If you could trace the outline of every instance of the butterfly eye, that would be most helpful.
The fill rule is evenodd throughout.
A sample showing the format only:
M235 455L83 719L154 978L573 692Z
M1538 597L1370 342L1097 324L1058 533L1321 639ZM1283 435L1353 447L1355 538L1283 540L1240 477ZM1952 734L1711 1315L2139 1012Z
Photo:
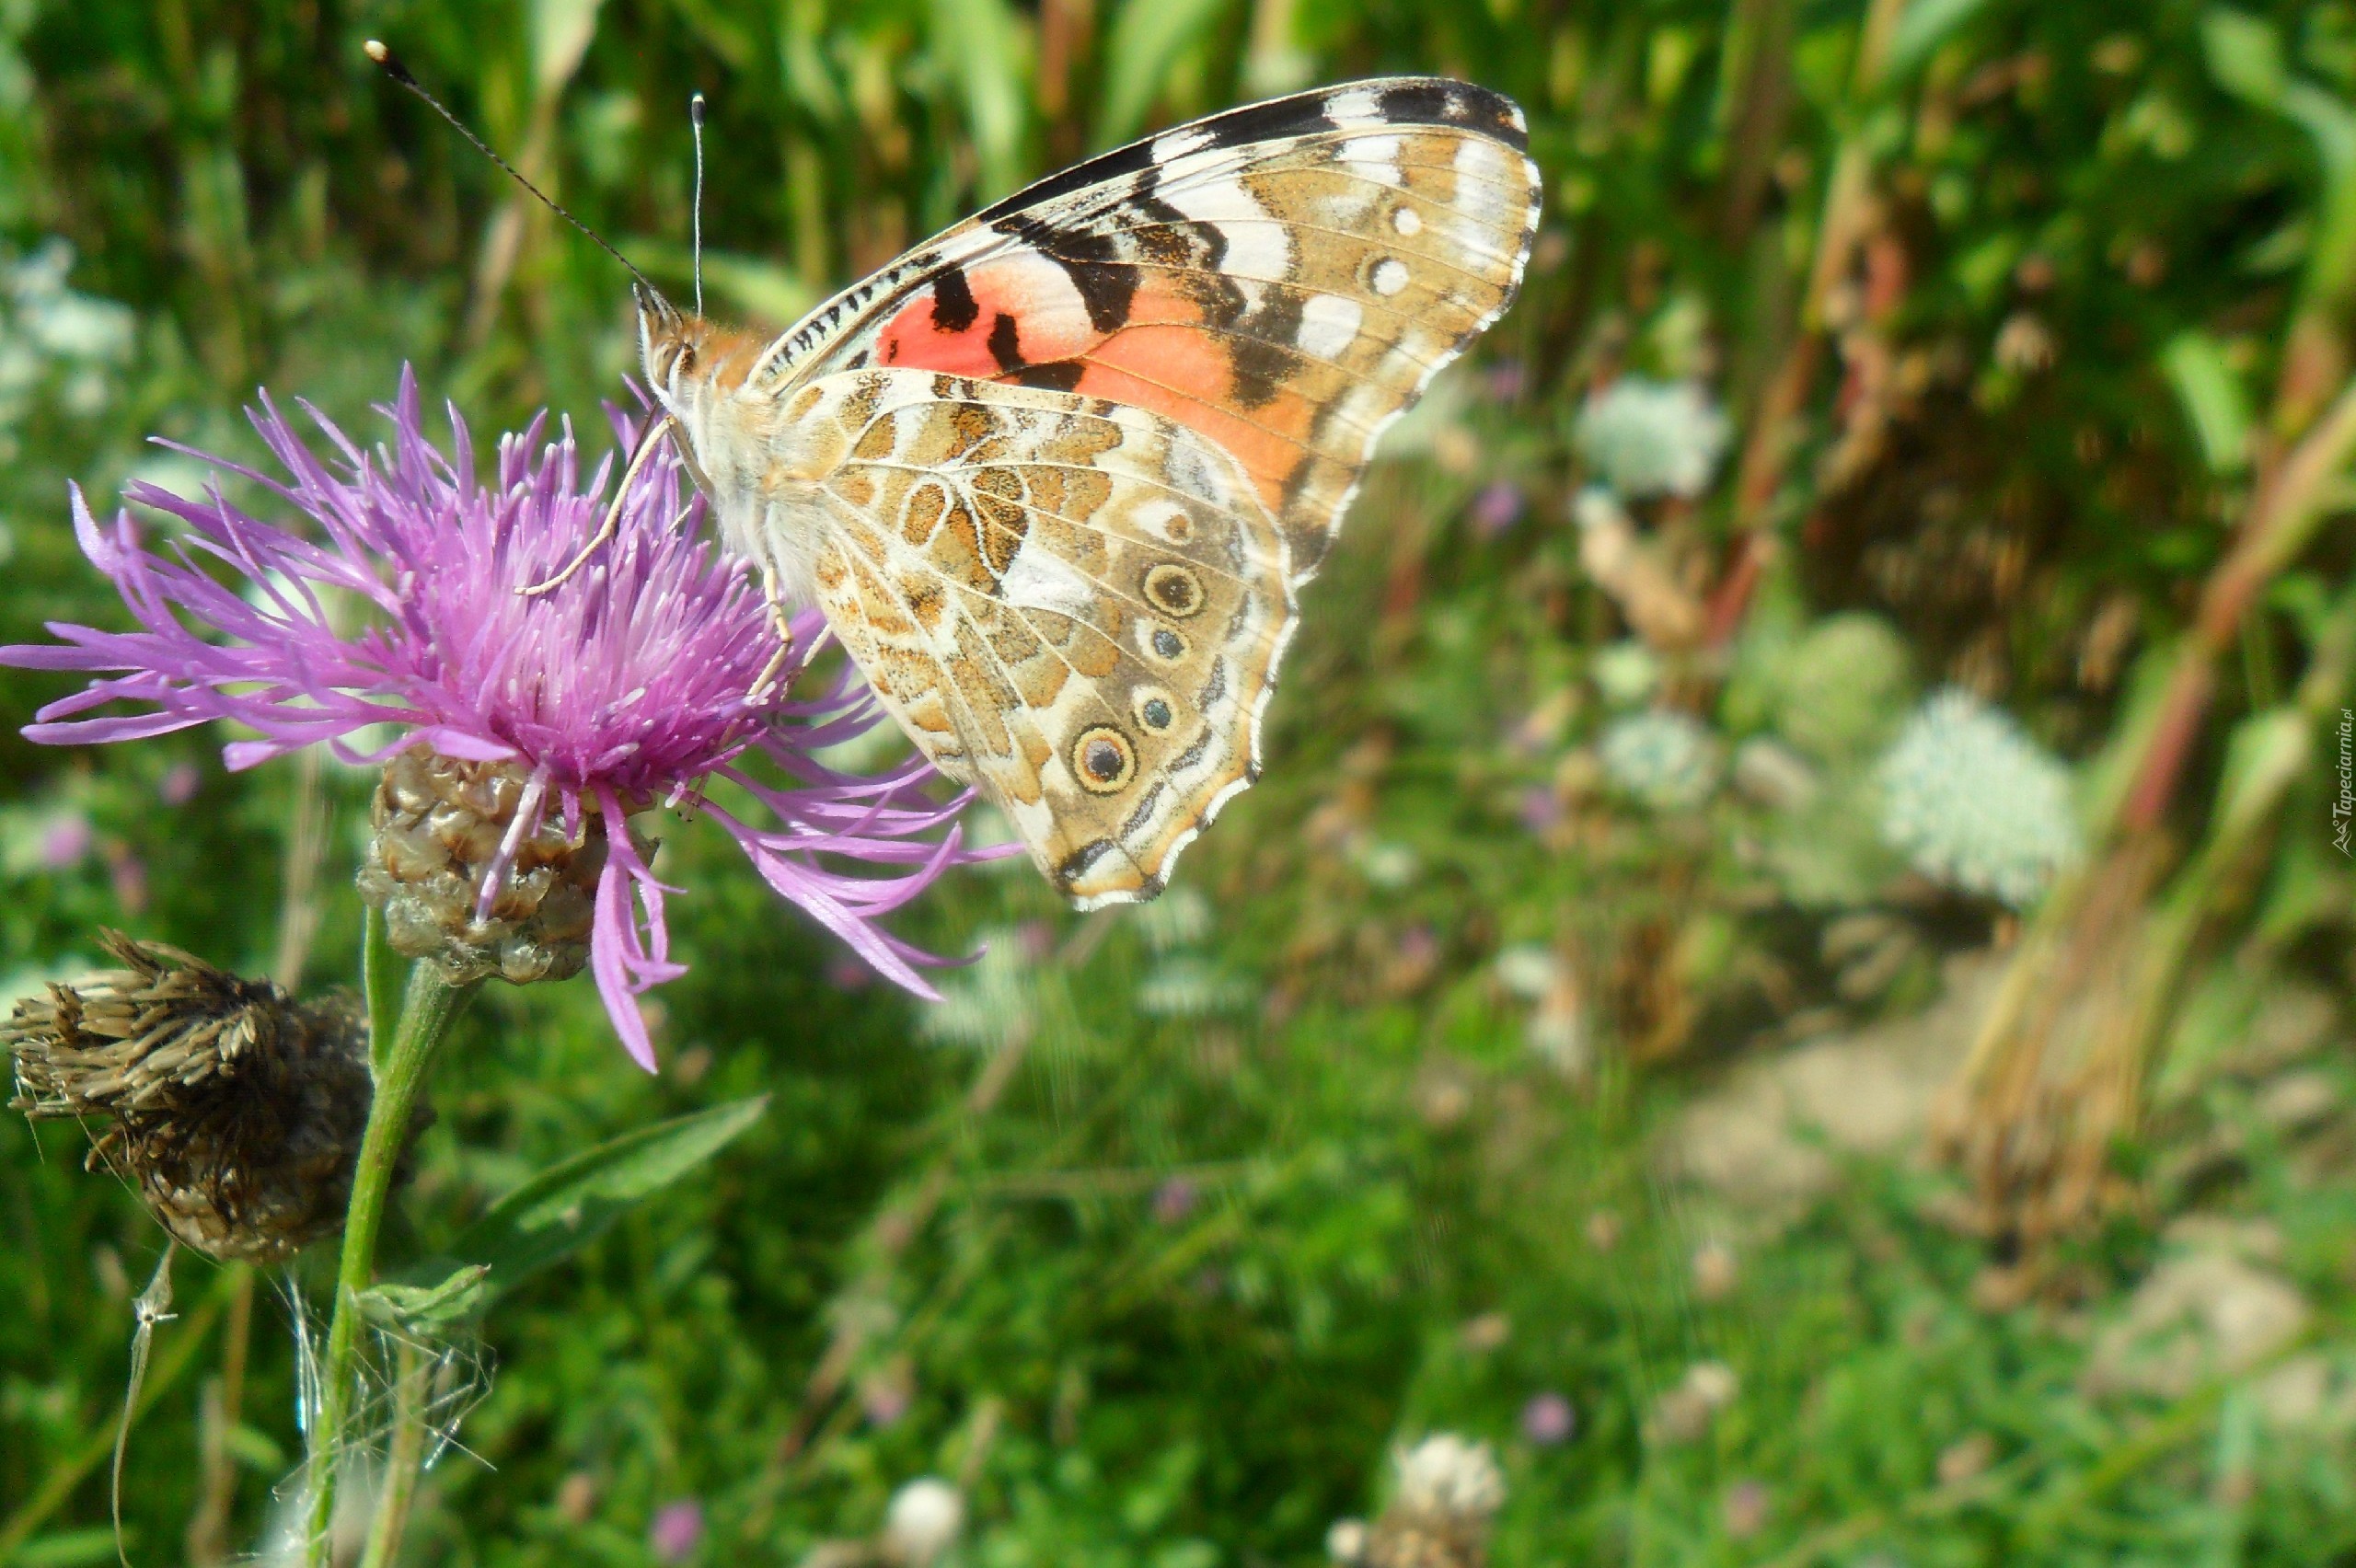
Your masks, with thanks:
M1136 773L1136 754L1130 741L1116 729L1105 724L1085 730L1075 743L1071 754L1074 771L1082 786L1094 794L1116 793L1129 782Z
M1165 694L1153 690L1138 692L1135 700L1137 718L1145 730L1158 733L1166 732L1174 721L1174 711Z
M1162 563L1149 569L1143 579L1143 591L1150 603L1171 614L1182 617L1191 617L1202 608L1205 597L1200 581L1189 568L1172 563Z

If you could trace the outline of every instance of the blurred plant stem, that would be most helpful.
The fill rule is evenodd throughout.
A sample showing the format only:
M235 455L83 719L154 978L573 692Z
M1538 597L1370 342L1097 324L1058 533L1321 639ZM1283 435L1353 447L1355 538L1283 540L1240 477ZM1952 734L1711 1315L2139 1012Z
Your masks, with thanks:
M360 1568L393 1568L412 1506L422 1463L426 1438L424 1413L433 1366L416 1344L405 1337L394 1339L395 1364L393 1388L392 1429L386 1463Z
M522 141L513 161L522 176L546 190L551 179L556 118L564 92L578 73L595 31L602 0L541 0L528 8L531 26L531 100ZM511 186L486 230L472 284L463 342L468 352L483 347L497 324L500 306L529 240L553 217L524 190Z
M2215 688L2217 663L2236 645L2244 618L2263 590L2302 550L2334 503L2335 488L2356 444L2356 384L2351 384L2292 450L2263 477L2228 557L2214 570L2155 701L2129 716L2100 771L2109 786L2097 806L2090 860L2057 883L2023 936L1960 1076L1945 1143L1974 1180L1984 1230L2024 1250L2023 1264L2005 1290L2034 1283L2043 1242L2082 1228L2103 1205L2113 1141L2137 1125L2161 1031L2186 982L2199 935L2247 882L2246 870L2274 829L2282 801L2311 758L2314 729L2347 688L2356 629L2343 603L2291 703L2254 715L2237 732L2205 841L2154 905L2174 855L2163 819Z
M1776 502L1799 444L1800 421L1821 371L1831 298L1870 225L1877 144L1875 119L1892 38L1905 8L1905 0L1870 0L1861 29L1847 106L1849 122L1837 142L1805 286L1781 360L1761 391L1738 466L1733 501L1734 544L1728 566L1712 598L1706 639L1712 647L1722 647L1735 635L1775 549Z
M298 995L320 917L319 882L327 842L329 807L322 783L323 748L312 746L298 751L294 758L294 800L288 820L275 949L271 968L271 978L290 993Z
M206 1381L199 1402L200 1494L185 1532L184 1549L191 1568L208 1568L229 1560L228 1532L235 1501L237 1465L229 1437L242 1421L244 1385L250 1348L255 1273L250 1264L236 1261L224 1266L229 1291L227 1319L222 1334L219 1375Z
M220 1372L206 1382L199 1405L200 1491L184 1536L185 1553L192 1568L206 1568L228 1561L228 1537L239 1470L228 1438L242 1420L244 1383L249 1356L254 1280L251 1265L233 1261L224 1266L232 1285L228 1318L223 1332ZM322 778L323 750L315 746L301 749L293 759L294 801L288 816L272 978L291 994L298 994L320 917L319 881L328 841L329 803Z
M0 1565L14 1562L19 1550L113 1452L119 1429L115 1413L102 1415L82 1444L64 1462L51 1470L35 1491L0 1526ZM225 1274L210 1298L177 1324L171 1349L151 1366L132 1412L133 1423L147 1412L190 1370L232 1292L233 1281Z
M336 1288L318 1397L307 1432L311 1482L306 1558L308 1568L330 1568L336 1471L350 1445L363 1309L360 1298L373 1282L376 1243L398 1159L408 1140L412 1113L433 1055L472 986L450 986L430 963L413 963L389 1046L373 1026L381 1022L378 998L371 996L374 1094L356 1166L345 1220ZM371 919L370 945L378 940Z

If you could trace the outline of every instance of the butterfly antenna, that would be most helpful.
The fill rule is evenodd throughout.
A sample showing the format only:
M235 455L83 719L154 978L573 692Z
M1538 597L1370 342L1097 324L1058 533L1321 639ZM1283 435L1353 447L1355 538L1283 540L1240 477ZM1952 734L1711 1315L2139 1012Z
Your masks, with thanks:
M427 90L383 41L369 40L364 44L364 52L396 82L425 103L488 159L519 184L522 188L618 261L641 287L659 295L649 279L612 245L537 187L471 130L456 114Z
M695 163L694 198L692 208L692 259L696 315L703 315L703 294L701 266L701 213L704 181L703 132L706 110L704 95L699 90L691 98L689 109L694 144Z

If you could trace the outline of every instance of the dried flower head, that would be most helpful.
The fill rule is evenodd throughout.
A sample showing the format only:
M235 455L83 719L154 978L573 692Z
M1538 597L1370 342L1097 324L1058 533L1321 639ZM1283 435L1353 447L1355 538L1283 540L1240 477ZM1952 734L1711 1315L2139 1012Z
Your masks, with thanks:
M836 771L816 755L875 724L881 709L848 672L814 698L788 698L823 629L814 612L794 624L803 660L757 694L777 635L745 568L701 538L702 498L687 499L681 461L664 446L626 496L616 536L553 592L519 593L553 576L597 531L610 462L583 483L572 437L542 444L543 421L500 442L491 473L479 482L471 439L453 409L447 453L426 441L414 378L403 375L389 446L365 453L322 416L311 416L337 459L322 461L267 399L252 422L286 478L204 456L310 521L308 531L266 522L233 504L217 485L202 500L135 484L128 497L181 526L167 552L147 548L128 513L102 526L75 493L74 512L84 553L114 582L142 629L125 633L52 625L64 646L0 648L0 663L92 674L88 687L43 709L27 735L59 744L128 740L228 719L259 733L225 748L232 769L320 742L350 762L388 763L365 888L384 905L403 951L437 960L449 974L552 979L580 966L587 895L586 958L625 1044L648 1067L654 1058L635 997L685 971L670 955L664 901L644 839L618 824L656 806L692 802L733 836L771 886L838 935L884 976L930 997L916 967L932 962L878 924L964 854L954 821L964 799L937 803L920 759L868 778ZM339 596L363 606L362 626L347 631L329 609ZM355 752L356 732L379 724L398 732L389 743ZM149 712L78 717L118 699L147 705ZM627 445L638 431L618 415L615 432ZM215 579L222 569L245 580L243 594Z
M1631 500L1664 494L1691 499L1705 490L1731 439L1731 421L1700 385L1690 381L1662 382L1629 375L1588 397L1578 416L1575 436L1581 456L1598 479Z
M2076 859L2084 847L2072 804L2069 767L2029 738L2009 715L1959 688L1934 694L1909 721L1881 762L1878 778L1884 793L1883 836L1924 876L1951 887L1996 898L2016 909L2037 901L2057 872Z
M175 948L104 932L100 943L124 965L18 1002L0 1033L13 1058L17 1090L12 1105L33 1119L100 1118L110 1124L98 1136L88 1159L132 1181L155 1215L179 1241L214 1257L276 1262L340 1226L372 1093L364 1027L352 1008L301 1005L272 984L232 975Z
M1393 1454L1397 1482L1393 1500L1370 1528L1350 1519L1338 1522L1327 1535L1328 1554L1347 1568L1480 1568L1486 1562L1488 1529L1506 1495L1503 1477L1487 1445L1442 1433Z

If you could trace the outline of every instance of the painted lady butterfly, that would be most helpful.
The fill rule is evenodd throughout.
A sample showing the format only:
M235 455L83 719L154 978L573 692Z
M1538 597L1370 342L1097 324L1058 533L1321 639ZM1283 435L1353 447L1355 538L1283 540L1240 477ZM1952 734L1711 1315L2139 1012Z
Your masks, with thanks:
M638 293L644 373L679 433L730 546L761 565L774 601L814 599L891 712L944 775L980 787L1008 815L1042 870L1082 909L1154 896L1185 845L1258 774L1262 717L1296 620L1295 595L1324 557L1380 432L1511 302L1533 239L1540 188L1520 110L1504 97L1453 80L1389 77L1244 107L1148 138L1034 184L914 250L768 341L676 311L649 288Z

